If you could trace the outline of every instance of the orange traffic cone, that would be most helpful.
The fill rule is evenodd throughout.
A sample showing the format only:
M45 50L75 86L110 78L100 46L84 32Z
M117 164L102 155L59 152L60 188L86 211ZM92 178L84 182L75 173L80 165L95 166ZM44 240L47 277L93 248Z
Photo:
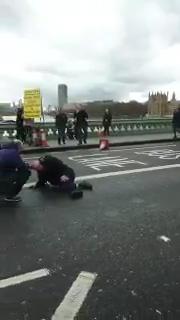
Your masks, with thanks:
M32 134L33 142L34 146L38 146L38 137L36 129L34 129Z
M108 138L104 136L105 137L100 138L99 143L99 148L101 151L104 150L108 150L109 148L109 142Z
M45 147L49 147L46 137L46 133L45 133L44 129L41 129L41 146Z

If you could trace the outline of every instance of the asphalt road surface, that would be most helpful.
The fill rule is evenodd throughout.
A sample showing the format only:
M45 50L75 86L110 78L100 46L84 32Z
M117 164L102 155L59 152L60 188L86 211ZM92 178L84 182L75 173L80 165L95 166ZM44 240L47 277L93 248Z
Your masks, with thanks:
M22 192L23 203L15 205L1 203L0 228L0 320L62 320L66 319L91 320L169 320L180 319L180 209L180 143L125 148L115 148L108 151L100 152L96 150L59 153L53 153L73 167L79 180L84 178L91 181L94 188L93 192L85 191L83 199L73 201L69 197L47 189L42 192L29 190L27 184ZM24 157L29 161L39 155L29 155ZM34 182L36 178L34 173L29 182Z

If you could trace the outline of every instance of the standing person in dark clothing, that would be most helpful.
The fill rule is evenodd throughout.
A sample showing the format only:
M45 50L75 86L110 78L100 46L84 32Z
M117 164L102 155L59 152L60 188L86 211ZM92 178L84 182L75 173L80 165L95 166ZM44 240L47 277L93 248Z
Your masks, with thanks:
M22 141L23 143L25 139L24 124L23 108L18 108L17 112L16 121L16 127L17 133L16 138Z
M109 129L112 123L112 115L109 109L106 109L103 117L103 123L104 131L104 135L108 135L109 137Z
M81 145L83 141L86 145L87 141L88 125L88 115L85 109L83 108L82 108L76 113L75 117L77 130L77 136L79 143L79 145Z
M173 117L172 123L174 135L174 139L177 139L177 130L178 132L177 128L178 129L180 130L180 105L177 110L174 112Z
M22 159L20 155L20 153L22 149L22 145L21 141L15 141L17 142L7 144L1 146L0 155L0 194L4 196L4 200L10 202L16 202L20 201L20 197L16 197L28 179L31 173L29 169L29 167Z
M66 137L65 133L67 122L68 118L67 120L67 116L61 109L56 116L56 126L58 130L58 141L59 145L60 145L62 141L64 145L65 143Z

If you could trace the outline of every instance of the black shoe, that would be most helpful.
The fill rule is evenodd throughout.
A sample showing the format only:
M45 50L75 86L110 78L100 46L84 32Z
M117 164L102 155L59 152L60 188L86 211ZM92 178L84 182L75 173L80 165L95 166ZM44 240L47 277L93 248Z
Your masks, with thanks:
M88 190L92 191L93 189L93 187L89 182L85 181L81 181L78 185L78 187L82 190Z
M87 140L84 140L84 144L87 144Z
M83 192L80 190L78 189L76 189L70 193L70 197L75 200L75 199L79 199L83 197Z
M5 200L3 201L9 202L11 202L14 203L12 202L16 203L21 201L21 198L19 197L7 197L3 199Z
M62 140L58 139L58 144L61 145L61 141Z

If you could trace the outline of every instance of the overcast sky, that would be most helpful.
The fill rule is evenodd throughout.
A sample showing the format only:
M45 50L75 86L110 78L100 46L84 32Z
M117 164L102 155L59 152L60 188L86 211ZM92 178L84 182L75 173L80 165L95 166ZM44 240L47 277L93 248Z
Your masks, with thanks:
M98 99L130 100L128 99L146 100L149 90L161 90L176 91L177 97L180 98L180 0L54 0L0 0L0 102L18 100L23 94L24 88L41 88L46 105L57 103L57 83L66 83L69 88L69 101L80 101Z

